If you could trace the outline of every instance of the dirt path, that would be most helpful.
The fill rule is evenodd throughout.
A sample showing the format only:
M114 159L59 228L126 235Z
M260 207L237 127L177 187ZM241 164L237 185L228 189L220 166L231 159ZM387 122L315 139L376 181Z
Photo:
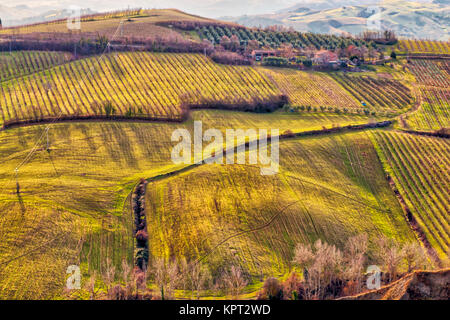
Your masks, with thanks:
M402 128L406 129L410 129L406 121L406 118L411 114L417 111L422 106L423 102L423 98L420 90L419 85L415 84L413 86L413 92L415 97L415 101L411 109L405 113L400 115L399 118L399 122Z

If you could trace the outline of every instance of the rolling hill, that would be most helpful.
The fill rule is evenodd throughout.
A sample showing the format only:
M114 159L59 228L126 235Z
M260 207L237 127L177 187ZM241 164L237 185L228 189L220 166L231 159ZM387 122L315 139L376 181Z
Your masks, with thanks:
M346 34L358 34L367 29L372 29L378 12L382 15L380 25L382 29L393 29L399 37L441 40L448 41L450 33L449 27L450 9L448 3L423 3L398 0L386 0L377 4L379 11L372 6L360 4L328 9L315 9L299 5L289 10L284 10L278 13L224 18L229 21L233 21L243 25L255 27L259 26L282 25L293 28L298 31L307 31L319 33Z

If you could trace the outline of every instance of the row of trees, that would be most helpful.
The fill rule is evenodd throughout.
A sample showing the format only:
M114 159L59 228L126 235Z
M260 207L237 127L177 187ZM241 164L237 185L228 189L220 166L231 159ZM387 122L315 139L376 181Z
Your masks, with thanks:
M303 33L274 26L263 29L223 26L225 25L209 25L201 27L197 26L195 29L202 39L206 39L215 44L219 43L225 39L230 39L234 37L236 43L244 48L250 41L255 41L261 47L277 48L284 44L290 44L296 48L300 48L313 47L317 49L322 48L332 50L339 48L344 48L350 45L360 46L365 45L370 45L363 39L357 39L349 37L341 37L334 35L330 35L310 33Z
M314 244L296 244L292 261L295 268L284 282L272 277L267 278L258 296L259 299L333 299L366 291L367 269L368 265L375 264L381 269L381 283L386 284L396 280L403 274L416 270L433 268L434 264L429 258L425 249L416 242L399 243L382 235L370 245L366 234L349 237L342 250L318 239ZM237 299L251 281L251 277L243 272L241 268L233 265L213 275L207 265L199 262L188 262L184 259L167 261L158 257L149 268L132 268L123 261L121 275L117 277L115 267L108 262L107 267L100 280L102 286L94 285L99 282L95 275L85 283L85 287L92 299L175 299L175 290L183 290L185 296L190 293L190 297L198 299L203 295L221 295L226 294ZM158 288L152 291L146 285L151 282ZM443 264L450 265L448 259Z

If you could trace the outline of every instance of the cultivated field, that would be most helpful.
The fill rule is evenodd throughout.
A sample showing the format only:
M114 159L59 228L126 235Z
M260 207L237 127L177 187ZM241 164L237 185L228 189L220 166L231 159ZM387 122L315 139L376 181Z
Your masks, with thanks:
M180 120L184 114L182 103L208 106L220 103L231 108L238 107L244 103L251 103L256 99L264 100L281 94L265 75L250 67L218 65L201 55L189 54L174 54L142 53L129 53L108 54L100 58L87 58L66 64L16 80L2 82L2 95L0 101L2 122L37 121L41 119L63 119L69 117L76 118L121 115L129 118L138 117L163 120Z
M262 72L268 75L271 80L276 83L281 91L290 98L290 101L293 106L309 106L318 108L322 106L328 111L327 107L337 108L342 109L346 108L352 111L362 108L361 104L331 78L327 75L323 74L299 71L290 69L272 68L261 68Z
M399 44L397 46L398 50L402 52L413 53L425 53L444 54L448 54L450 50L450 43L448 42L439 41L417 40L399 40Z
M379 111L386 111L394 113L398 113L402 109L408 108L412 104L413 100L411 96L410 89L400 82L395 80L383 79L377 79L365 76L359 77L335 74L331 76L344 88L353 95L356 100L365 103L369 109Z
M449 192L448 187L450 183L448 172L450 154L449 144L446 139L430 137L422 137L414 135L399 133L380 132L374 135L378 152L387 172L391 175L397 186L413 216L418 222L426 237L441 258L445 256L449 247L450 232L449 223Z
M442 87L446 88L450 87L450 83L449 72L450 69L449 62L444 60L412 60L409 65L409 69L416 78L419 84L430 86Z
M0 241L0 298L24 299L28 298L41 299L61 296L65 271L68 265L81 263L84 279L95 272L104 272L107 257L120 270L123 257L132 263L133 255L132 222L129 194L139 178L147 178L180 168L172 163L170 154L173 144L170 140L172 131L178 128L186 128L192 132L194 120L202 120L205 130L211 127L218 128L225 133L226 128L279 128L281 132L290 129L295 132L319 129L337 124L362 123L367 122L369 118L330 114L310 114L303 116L278 112L269 114L244 114L240 112L212 110L201 110L192 112L192 119L184 124L170 123L88 123L54 124L49 131L49 146L51 151L47 153L47 142L44 125L9 129L0 133L0 156L2 160L0 171ZM16 182L14 170L18 165L19 169L18 178L21 196L16 195ZM26 156L34 149L31 157ZM50 277L40 277L48 273Z
M130 299L132 278L122 278L128 264L134 276L146 270L146 292L158 299L167 280L167 297L190 298L196 270L182 268L179 285L162 272L171 272L171 262L206 267L214 280L202 294L202 298L227 298L233 294L225 276L232 266L239 266L248 282L239 297L255 298L265 279L272 275L284 280L294 269L307 287L301 263L294 266L293 257L296 244L313 244L319 239L343 250L354 235L368 235L367 261L359 260L361 273L369 265L401 253L392 251L380 258L378 239L383 235L400 243L421 244L444 265L450 242L449 195L449 140L435 137L431 131L413 134L398 131L396 121L405 129L427 131L449 128L450 71L448 60L397 59L357 72L350 67L342 71L322 72L260 66L258 62L247 66L214 63L211 57L220 56L205 39L213 40L217 50L224 35L233 39L236 52L223 54L222 59L247 51L250 39L273 49L289 43L307 50L343 48L339 55L352 54L366 42L355 38L282 31L278 28L252 29L191 15L175 10L150 10L132 9L82 17L81 32L67 30L66 20L0 29L0 123L0 299L90 299L96 289L105 298L112 288ZM225 135L227 129L278 129L281 136L279 174L261 175L260 165L173 164L171 136L176 129L186 129L193 137L195 121L202 121L202 130L217 129ZM398 46L378 48L403 52L447 54L448 42L400 41ZM80 265L83 289L66 291L67 266ZM359 290L355 281L345 271L334 278L344 280L342 290ZM47 51L16 51L24 47L38 49L37 38ZM372 124L356 130L336 130L343 126ZM384 277L396 275L387 271L389 262L382 261ZM150 252L148 270L141 264ZM49 51L57 50L77 50L77 54ZM246 137L238 136L237 144L248 142ZM341 265L353 265L353 260L347 258ZM330 279L330 290L340 287ZM115 279L106 279L114 267ZM87 287L92 280L95 290Z
M385 234L399 240L412 239L412 235L397 201L385 179L373 145L365 133L356 133L282 142L280 148L281 171L278 175L261 177L258 166L240 165L207 165L149 184L146 195L149 243L152 259L156 257L180 259L184 257L189 261L200 261L208 266L214 275L231 264L237 264L257 282L262 276L283 274L290 269L293 249L296 243L310 243L319 238L341 246L349 236L365 231L372 237Z
M55 66L61 64L71 61L73 57L70 53L37 51L20 51L16 52L0 53L0 81L4 81L45 70Z
M105 269L106 258L111 258L114 265L119 269L124 258L133 264L133 247L131 210L128 196L139 178L162 172L173 167L170 157L170 137L161 136L161 130L171 132L172 124L139 124L95 123L91 124L54 124L49 132L50 153L46 151L46 139L40 141L31 157L19 167L18 179L20 188L20 195L16 195L16 182L14 170L32 149L43 130L43 126L10 129L0 133L0 155L2 160L0 194L0 292L0 299L35 299L54 298L63 294L64 279L68 265L81 263L83 278Z

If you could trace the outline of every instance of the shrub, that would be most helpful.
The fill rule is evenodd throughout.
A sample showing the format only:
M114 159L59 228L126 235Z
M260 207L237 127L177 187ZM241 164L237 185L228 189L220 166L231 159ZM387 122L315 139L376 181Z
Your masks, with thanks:
M139 247L145 247L147 243L148 237L148 235L146 231L144 230L139 230L136 234L136 238Z
M282 287L280 283L277 278L271 277L266 279L264 283L263 287L258 296L259 301L260 300L281 300L283 297L283 292Z
M262 64L266 66L284 67L288 65L289 63L288 59L281 57L265 57L263 60Z
M396 55L395 51L392 51L390 55L390 56L392 59L396 59L397 57L397 53Z
M306 67L312 67L312 61L308 59L309 60L306 60L302 61L302 64Z
M248 59L239 54L233 52L225 51L215 51L211 56L212 60L217 63L225 64L230 65L251 65L251 61Z

